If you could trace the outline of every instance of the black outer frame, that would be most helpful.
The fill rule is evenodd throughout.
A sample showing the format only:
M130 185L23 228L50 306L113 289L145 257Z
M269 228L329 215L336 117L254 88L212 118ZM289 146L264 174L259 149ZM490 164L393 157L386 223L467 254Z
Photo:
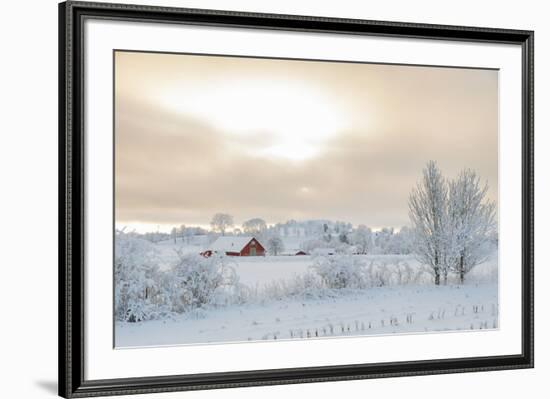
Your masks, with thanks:
M287 15L264 14L224 11L67 1L59 4L59 306L59 395L68 398L253 386L405 376L527 368L534 367L534 53L534 31L438 25ZM88 17L108 19L209 25L251 28L350 34L514 44L521 45L522 53L522 354L515 355L402 362L229 372L100 380L84 380L84 173L83 20Z

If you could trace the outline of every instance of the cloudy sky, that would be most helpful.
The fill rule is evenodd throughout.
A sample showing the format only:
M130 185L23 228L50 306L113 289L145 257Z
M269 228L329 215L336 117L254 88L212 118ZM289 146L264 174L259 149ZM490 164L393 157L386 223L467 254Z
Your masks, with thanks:
M498 173L498 72L487 70L244 58L124 52L116 52L115 59L115 210L117 224L144 230L168 229L175 225L207 225L215 212L231 213L237 224L254 217L260 217L270 223L317 218L347 221L376 227L408 225L407 198L428 160L435 160L447 176L452 177L465 167L475 169L490 186L490 197L496 201Z

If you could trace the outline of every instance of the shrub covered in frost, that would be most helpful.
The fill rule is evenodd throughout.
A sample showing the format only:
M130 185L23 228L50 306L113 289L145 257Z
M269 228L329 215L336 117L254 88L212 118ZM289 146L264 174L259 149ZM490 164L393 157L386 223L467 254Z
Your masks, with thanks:
M115 272L115 316L117 320L133 322L142 321L161 317L165 309L161 306L159 294L161 290L159 283L159 271L157 265L158 255L153 245L148 241L122 233L117 233L115 244L115 252L114 262Z
M409 262L398 257L385 256L370 260L366 265L366 272L370 286L380 287L385 286L403 285L410 284L416 284L424 282L429 275L424 267L418 267L414 268L410 266Z
M179 254L179 260L168 270L160 271L157 265L160 264L160 257L154 245L148 241L118 232L115 242L115 318L120 321L136 322L169 317L176 313L190 312L208 305L219 306L246 301L247 290L241 285L232 263L226 256L218 255L208 258L195 254Z
M351 255L332 255L328 256L316 256L313 261L312 270L320 277L327 288L337 289L346 288L353 288L358 289L368 287L368 278L366 271L365 264L358 257Z
M165 273L163 287L172 310L179 313L209 305L225 305L239 302L242 297L241 292L242 288L232 262L225 255L216 255L208 258L195 254L180 254L178 262L169 270Z
M288 298L300 298L304 299L309 298L316 298L326 296L325 285L319 276L312 272L308 272L300 275L295 275L290 279L281 279L273 281L267 284L260 290L255 290L255 295L251 296L250 300L254 301L271 300L280 300Z
M426 271L422 268L414 268L406 261L397 256L395 257L386 257L384 256L367 259L347 254L337 254L335 255L323 256L319 255L315 256L311 270L321 278L324 288L335 289L342 289L346 288L355 289L362 289L370 287L377 287L393 285L400 285L416 283L422 283L426 276Z

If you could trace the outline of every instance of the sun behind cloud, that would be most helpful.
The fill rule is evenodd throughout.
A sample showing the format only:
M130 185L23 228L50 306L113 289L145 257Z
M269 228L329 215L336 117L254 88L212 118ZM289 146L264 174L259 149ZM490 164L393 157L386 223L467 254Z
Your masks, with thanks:
M326 141L349 127L349 117L344 109L338 106L322 88L293 79L272 79L231 76L219 81L213 81L195 88L180 86L176 80L168 87L159 87L156 94L158 103L168 110L190 117L207 121L226 136L239 138L240 147L250 155L261 158L267 157L287 159L297 161L313 158L320 153L321 148ZM267 133L271 139L269 145L258 148L253 137Z

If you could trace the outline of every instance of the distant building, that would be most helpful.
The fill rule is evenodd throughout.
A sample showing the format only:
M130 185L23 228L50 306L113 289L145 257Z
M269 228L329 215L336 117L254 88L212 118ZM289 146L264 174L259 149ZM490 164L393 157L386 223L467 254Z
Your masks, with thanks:
M205 250L207 251L200 252L200 255L207 258L211 256L212 256L213 253L212 250Z
M225 237L220 237L211 245L210 249L204 252L204 254L208 253L210 255L213 253L224 253L228 256L265 256L265 248L255 237L249 236L223 236Z
M296 256L307 255L307 253L305 251L301 250L297 251L295 254Z

